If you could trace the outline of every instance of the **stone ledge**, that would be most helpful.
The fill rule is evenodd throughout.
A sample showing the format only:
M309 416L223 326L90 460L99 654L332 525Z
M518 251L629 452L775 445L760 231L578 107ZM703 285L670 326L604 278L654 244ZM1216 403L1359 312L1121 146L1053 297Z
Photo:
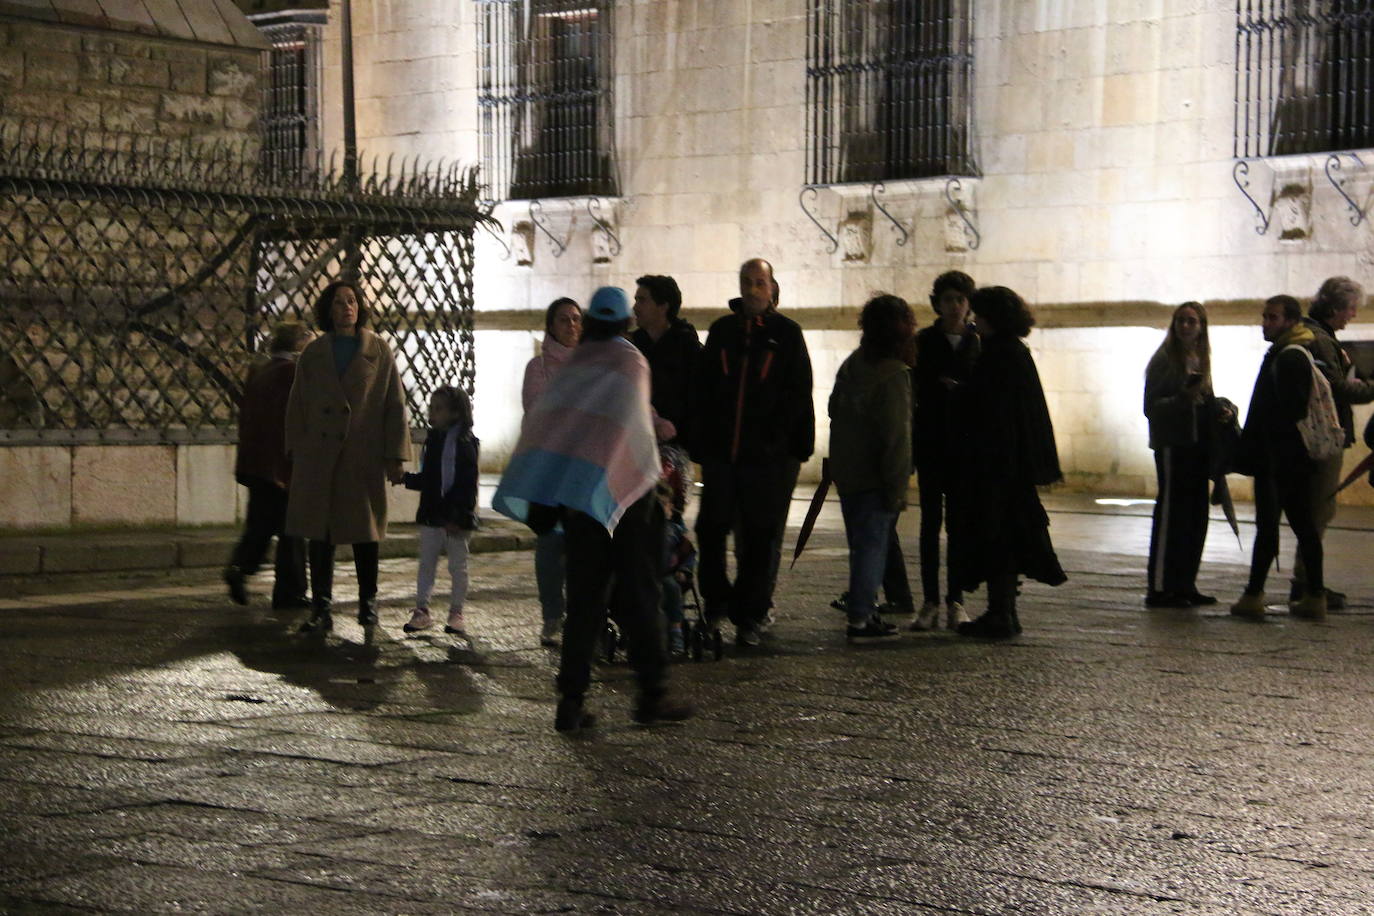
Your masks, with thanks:
M70 540L44 539L42 543L42 573L46 574L175 568L177 561L177 550L175 542L171 540L118 537L106 539L77 536Z

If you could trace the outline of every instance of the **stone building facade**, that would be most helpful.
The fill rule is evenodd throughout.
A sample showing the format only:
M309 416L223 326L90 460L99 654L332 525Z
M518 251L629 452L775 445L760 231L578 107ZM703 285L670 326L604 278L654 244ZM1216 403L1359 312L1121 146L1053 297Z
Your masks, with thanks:
M808 0L655 0L514 4L530 17L493 30L491 3L422 4L400 0L353 0L359 142L378 154L443 156L492 165L489 115L495 98L483 61L492 44L519 42L550 20L596 15L611 38L601 57L605 137L615 165L615 187L599 196L550 194L536 202L493 193L505 236L484 238L478 260L479 355L478 422L488 460L499 463L518 430L519 367L536 349L542 306L561 294L583 299L604 282L630 287L642 273L671 273L683 286L686 315L702 329L734 293L736 268L747 256L765 256L776 265L784 308L806 328L816 370L816 412L822 419L835 367L855 343L856 310L873 290L896 291L923 309L931 280L944 269L962 268L982 284L1011 285L1035 306L1040 324L1032 336L1071 485L1104 493L1147 495L1155 485L1140 404L1142 371L1175 304L1192 298L1209 304L1217 391L1245 405L1264 345L1256 323L1262 300L1281 291L1307 298L1329 274L1367 281L1374 240L1368 220L1355 225L1340 191L1367 202L1372 182L1353 156L1341 160L1341 188L1327 177L1329 150L1318 140L1308 152L1285 152L1277 142L1247 153L1236 95L1276 63L1250 59L1236 5L1222 0L977 0L821 4ZM814 181L815 110L821 6L900 18L937 8L947 36L964 29L972 69L965 104L964 136L972 167L929 175L873 181ZM337 17L331 17L325 72L337 72ZM1344 337L1374 338L1374 326L1355 326ZM1314 17L1327 16L1327 0L1310 0ZM1356 487L1349 498L1368 501L1368 488Z
M206 0L104 4L63 0L0 0L0 142L168 153L181 144L239 160L257 157L258 77L264 43L258 31L233 5ZM31 381L7 351L0 375L5 390L0 399L0 529L118 524L199 524L234 520L242 509L232 475L233 446L222 438L218 443L179 442L158 435L120 438L101 429L43 429L41 401ZM25 247L25 252L1 251L6 270L56 271L61 246L99 242L81 233L159 232L157 220L144 225L112 219L82 223L74 238L63 239L62 227L35 224L30 220L10 220L0 245ZM162 284L187 264L106 264L138 284L137 272L146 271ZM7 318L17 322L35 303L6 301ZM91 283L93 278L74 276L64 281L44 276L46 284ZM49 324L50 347L67 331ZM86 347L108 345L98 335L83 340ZM73 342L71 360L82 359Z

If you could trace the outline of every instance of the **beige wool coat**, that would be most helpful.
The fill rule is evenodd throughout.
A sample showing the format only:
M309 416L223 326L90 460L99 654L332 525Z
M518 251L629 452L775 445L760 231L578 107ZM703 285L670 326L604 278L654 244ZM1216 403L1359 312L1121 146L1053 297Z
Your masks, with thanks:
M385 462L410 460L411 446L402 382L392 354L385 342L373 332L361 328L359 350L342 377L336 373L332 347L334 333L322 334L304 349L299 358L286 413L286 447L293 461L285 527L287 534L339 544L374 542L385 536L387 519Z

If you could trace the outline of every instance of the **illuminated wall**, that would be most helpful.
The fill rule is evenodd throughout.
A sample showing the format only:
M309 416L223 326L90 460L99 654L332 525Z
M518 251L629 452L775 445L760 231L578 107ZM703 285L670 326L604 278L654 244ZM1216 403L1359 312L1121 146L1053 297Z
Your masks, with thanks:
M978 245L953 212L943 179L888 182L881 200L901 230L876 207L868 186L821 188L809 206L823 225L846 241L835 250L799 206L805 161L806 0L640 0L615 6L615 120L621 195L604 210L623 248L602 262L586 199L544 200L542 218L564 252L542 231L533 231L530 265L505 256L516 224L531 221L528 202L499 205L504 237L479 239L478 431L488 460L499 465L518 428L519 367L535 350L543 306L560 294L583 300L601 283L629 286L640 273L672 273L682 286L689 315L702 328L734 292L736 267L745 257L764 255L776 265L785 309L806 328L817 371L816 412L822 419L832 371L855 344L854 311L873 290L890 290L921 304L936 273L963 268L981 283L1010 285L1034 304L1041 322L1031 339L1049 395L1066 471L1075 486L1116 493L1152 492L1153 467L1140 414L1140 376L1172 306L1188 298L1211 304L1217 391L1245 406L1262 349L1256 322L1261 300L1279 291L1306 297L1329 275L1343 273L1365 281L1373 237L1368 222L1352 227L1348 209L1323 171L1324 155L1252 161L1248 190L1274 220L1265 235L1255 232L1259 215L1233 182L1236 11L1229 2L1082 3L1021 0L973 0L975 152L983 177L964 180L958 195L978 233ZM360 138L368 149L477 161L474 3L354 0ZM1350 164L1345 188L1358 200L1370 195L1370 180ZM337 26L329 32L332 87L337 71ZM1344 336L1372 337L1374 327L1358 326Z

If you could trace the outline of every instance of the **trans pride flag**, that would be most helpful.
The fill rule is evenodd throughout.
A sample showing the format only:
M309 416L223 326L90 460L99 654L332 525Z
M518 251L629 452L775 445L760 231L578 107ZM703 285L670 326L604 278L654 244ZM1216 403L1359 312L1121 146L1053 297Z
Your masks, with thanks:
M612 535L624 512L654 486L661 472L650 407L650 372L646 360L629 341L619 338L579 344L523 418L520 437L491 503L497 512L524 523L531 504L568 507L582 512L601 522Z

